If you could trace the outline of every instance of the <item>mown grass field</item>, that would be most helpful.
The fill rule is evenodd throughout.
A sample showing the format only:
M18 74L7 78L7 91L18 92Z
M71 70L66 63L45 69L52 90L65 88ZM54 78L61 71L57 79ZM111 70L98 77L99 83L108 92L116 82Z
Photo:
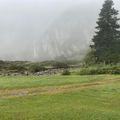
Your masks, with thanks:
M42 77L32 76L23 76L9 77L11 76L4 77L0 76L0 120L120 120L120 75L105 75L81 76L77 75L65 76L55 75L57 76L46 76Z

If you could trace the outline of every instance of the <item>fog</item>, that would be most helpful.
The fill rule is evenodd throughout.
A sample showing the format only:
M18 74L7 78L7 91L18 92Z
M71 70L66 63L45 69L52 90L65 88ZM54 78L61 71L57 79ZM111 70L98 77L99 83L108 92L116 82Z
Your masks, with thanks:
M52 60L60 57L61 56L69 58L76 58L80 59L86 52L88 48L95 31L96 21L104 0L49 0L0 0L0 60L30 60L35 61ZM115 8L120 11L120 0L114 0Z

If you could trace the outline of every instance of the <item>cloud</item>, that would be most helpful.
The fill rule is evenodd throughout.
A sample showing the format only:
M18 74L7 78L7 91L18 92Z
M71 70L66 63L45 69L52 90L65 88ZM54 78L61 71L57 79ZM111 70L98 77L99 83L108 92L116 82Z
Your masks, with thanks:
M70 45L74 44L76 40L78 45L79 44L81 45L79 46L84 46L89 45L86 43L89 43L94 32L95 23L97 19L104 0L50 0L0 0L0 55L0 59L11 60L36 60L34 59L40 60L51 59L60 53L62 53L60 55L64 53L68 53ZM120 7L119 0L114 0L115 4L115 7L120 11ZM68 41L69 47L65 46L64 45L64 50L61 44L67 43ZM74 39L75 35L79 37ZM66 37L66 35L69 39L69 42ZM74 28L74 31L70 30ZM77 50L81 51L83 50L79 49ZM76 50L75 45L74 47ZM73 36L72 34L73 31Z

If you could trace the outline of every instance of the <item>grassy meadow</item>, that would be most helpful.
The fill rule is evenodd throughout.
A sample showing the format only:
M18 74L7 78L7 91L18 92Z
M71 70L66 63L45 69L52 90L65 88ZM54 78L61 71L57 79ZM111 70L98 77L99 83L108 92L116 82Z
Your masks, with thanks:
M40 76L42 77L34 76L13 76L0 77L0 120L120 120L120 75L97 75L91 76L93 75L83 76L76 75L66 76L57 75L55 76Z

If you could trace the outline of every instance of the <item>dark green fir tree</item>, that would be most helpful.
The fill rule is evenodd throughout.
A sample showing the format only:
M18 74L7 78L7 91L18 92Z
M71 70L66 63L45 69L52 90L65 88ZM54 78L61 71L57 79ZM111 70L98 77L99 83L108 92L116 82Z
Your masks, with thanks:
M97 30L95 35L92 40L93 44L91 46L92 50L94 50L94 54L97 63L105 63L107 64L116 63L120 62L120 31L119 18L117 17L118 13L118 12L113 6L114 4L112 0L106 0L104 4L103 5L103 9L102 7L101 11L99 15L99 18L97 22L97 26L96 28Z

